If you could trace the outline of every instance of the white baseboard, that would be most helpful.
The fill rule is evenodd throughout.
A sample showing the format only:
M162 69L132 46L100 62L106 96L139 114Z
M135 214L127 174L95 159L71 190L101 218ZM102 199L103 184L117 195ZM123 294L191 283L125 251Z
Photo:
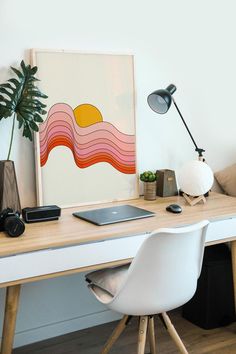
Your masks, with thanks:
M65 334L94 326L105 323L117 320L122 316L109 310L104 310L106 311L102 311L84 316L69 319L65 321L54 323L50 323L45 326L40 327L31 329L26 331L19 332L15 334L14 347L18 347L51 338Z

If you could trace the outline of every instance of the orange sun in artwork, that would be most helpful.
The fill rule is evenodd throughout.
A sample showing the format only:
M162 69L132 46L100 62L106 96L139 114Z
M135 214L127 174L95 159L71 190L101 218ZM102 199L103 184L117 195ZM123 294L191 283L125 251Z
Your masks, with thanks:
M98 122L102 122L103 120L103 118L101 112L94 106L90 104L81 104L74 109L74 114L76 121L77 124L81 127L85 127L89 126Z

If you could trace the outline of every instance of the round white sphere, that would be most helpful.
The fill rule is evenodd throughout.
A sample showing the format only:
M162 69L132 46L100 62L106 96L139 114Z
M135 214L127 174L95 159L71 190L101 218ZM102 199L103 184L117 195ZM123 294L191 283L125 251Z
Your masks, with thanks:
M196 196L203 195L208 192L211 188L213 184L214 178L213 173L209 166L204 162L198 160L194 160L189 162L185 164L181 170L178 175L178 180L180 189L185 193L191 196Z

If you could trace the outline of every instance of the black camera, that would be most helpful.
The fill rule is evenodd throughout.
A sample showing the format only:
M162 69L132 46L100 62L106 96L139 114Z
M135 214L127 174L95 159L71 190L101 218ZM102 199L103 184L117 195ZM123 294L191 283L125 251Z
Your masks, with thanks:
M24 232L25 228L24 222L20 219L20 214L17 212L13 212L13 209L8 208L3 210L0 214L0 231L5 231L9 236L13 237L17 237L21 235Z

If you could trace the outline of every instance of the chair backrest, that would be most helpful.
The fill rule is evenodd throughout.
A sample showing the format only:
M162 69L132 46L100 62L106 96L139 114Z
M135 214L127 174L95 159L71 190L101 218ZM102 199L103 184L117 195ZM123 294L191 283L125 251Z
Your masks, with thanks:
M201 271L204 250L206 230L209 222L205 220L196 224L184 227L174 228L165 228L159 229L151 233L143 243L131 264L126 277L119 290L109 305L110 308L122 313L133 315L146 315L164 312L178 307L189 301L196 291L197 281Z

